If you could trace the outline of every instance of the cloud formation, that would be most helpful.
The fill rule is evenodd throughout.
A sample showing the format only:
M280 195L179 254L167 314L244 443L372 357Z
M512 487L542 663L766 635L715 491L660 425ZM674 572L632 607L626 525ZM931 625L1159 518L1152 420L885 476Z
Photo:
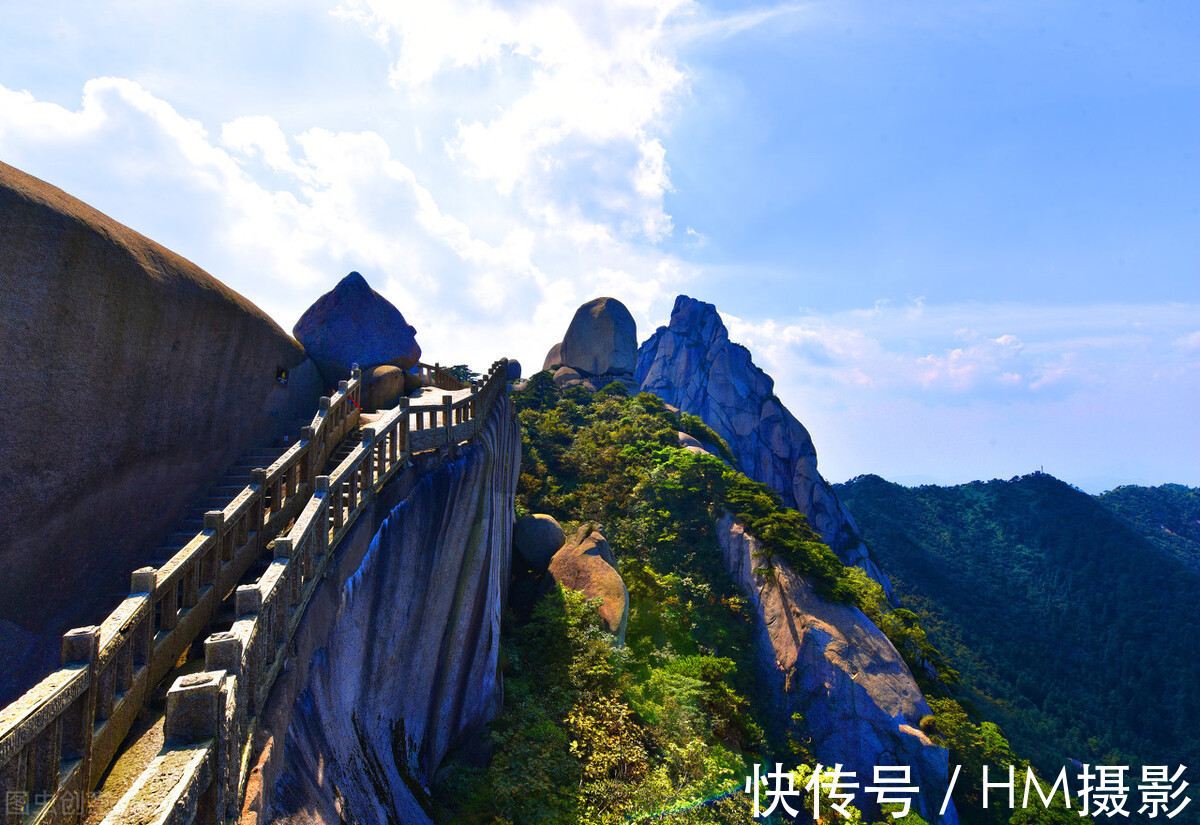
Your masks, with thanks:
M113 23L99 7L80 8L68 26L69 55L45 11L45 41L36 41L38 9L23 16L23 62L44 55L47 75L79 60L82 80L29 91L9 80L0 57L0 158L49 181L197 262L289 327L309 303L354 268L403 310L432 359L478 366L505 354L536 368L579 304L598 295L613 295L629 305L643 338L666 319L673 296L698 281L716 284L718 306L755 276L725 260L720 213L672 216L674 127L704 102L691 97L702 65L688 65L757 29L765 38L798 35L834 13L821 4L779 4L721 14L690 0L628 0L605 4L460 0L429 4L344 0L245 9L227 4L220 15L156 15L144 0L128 0ZM926 453L952 443L964 459L937 458L939 468L989 467L977 451L991 440L1024 472L1038 454L1087 455L1083 432L1167 467L1195 461L1198 444L1162 411L1197 405L1200 310L1190 304L949 303L936 293L924 301L795 314L783 309L794 295L746 300L747 318L727 318L732 333L776 377L780 395L811 428L832 477L932 464ZM162 60L172 37L188 43L186 75ZM100 31L108 49L99 58L84 48L91 29ZM277 35L284 20L320 61ZM203 55L223 55L211 73L194 70ZM943 480L979 474L950 468Z

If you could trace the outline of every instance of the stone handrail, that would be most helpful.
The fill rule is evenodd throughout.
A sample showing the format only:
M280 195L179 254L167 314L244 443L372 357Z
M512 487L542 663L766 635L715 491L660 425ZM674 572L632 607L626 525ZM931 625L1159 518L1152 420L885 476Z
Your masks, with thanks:
M104 821L104 825L130 822L216 825L237 820L246 783L254 724L285 662L290 641L341 539L386 483L406 466L414 452L453 445L477 436L494 401L506 389L507 361L495 362L485 380L459 401L445 395L440 405L411 405L403 398L399 406L362 429L362 440L330 473L314 477L314 491L288 532L272 541L273 560L256 582L236 587L236 620L229 631L212 634L205 642L205 672L178 678L169 691L165 729L167 744ZM455 391L468 388L450 374L433 367L427 375L444 382L434 386ZM208 698L198 703L198 691Z
M76 628L63 636L62 667L0 712L0 804L4 804L3 825L78 822L86 812L89 794L111 763L152 689L171 671L192 642L204 632L219 608L273 537L299 513L311 490L313 473L322 472L331 450L358 423L361 376L357 368L332 397L321 399L319 410L298 443L268 468L252 473L252 481L224 509L206 512L203 528L159 569L143 568L132 573L130 595L97 627Z
M426 385L453 391L464 389L468 386L451 372L437 364L432 366L419 362L414 368L422 381Z

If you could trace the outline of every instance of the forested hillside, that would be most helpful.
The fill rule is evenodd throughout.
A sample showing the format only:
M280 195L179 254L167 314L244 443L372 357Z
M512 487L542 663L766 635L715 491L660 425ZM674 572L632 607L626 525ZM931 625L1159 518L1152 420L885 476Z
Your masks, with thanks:
M581 387L562 391L542 372L513 396L522 423L523 451L517 510L553 515L571 533L578 524L602 525L630 595L624 647L604 630L594 605L570 590L547 589L544 575L516 568L503 629L504 708L487 732L439 775L434 795L437 821L460 823L755 823L743 787L753 765L779 762L805 770L816 762L804 735L804 719L781 720L761 688L747 602L721 566L713 522L723 512L733 513L764 542L768 553L808 577L827 598L859 606L887 634L920 677L926 661L950 671L911 612L890 609L880 587L857 568L844 568L797 511L782 506L777 495L729 467L721 458L678 446L682 429L729 457L719 437L693 416L674 414L654 395L629 396L619 383L593 393ZM1025 766L997 727L969 717L942 684L923 678L934 712L920 722L925 733L950 749L950 764L964 764L964 778L953 795L963 823L986 825L1008 824L1011 810L980 808L979 767ZM1088 822L1068 811L1020 811L1022 824ZM882 821L921 825L915 813L896 821L883 812Z
M1036 765L1056 771L1071 760L1094 764L1200 764L1200 576L1182 562L1168 541L1153 542L1114 513L1127 513L1144 496L1122 488L1098 500L1050 476L1037 473L1008 481L975 482L955 487L903 487L868 474L838 486L838 493L856 518L876 558L892 579L901 602L916 611L934 644L962 677L962 688L984 717L1000 723L1018 750L1031 756ZM1186 489L1160 488L1150 498L1162 502ZM1145 515L1144 524L1168 521L1161 515ZM1191 500L1180 494L1179 512Z
M1156 487L1125 485L1097 496L1101 503L1151 543L1174 554L1195 570L1200 571L1200 490L1177 484L1167 484Z

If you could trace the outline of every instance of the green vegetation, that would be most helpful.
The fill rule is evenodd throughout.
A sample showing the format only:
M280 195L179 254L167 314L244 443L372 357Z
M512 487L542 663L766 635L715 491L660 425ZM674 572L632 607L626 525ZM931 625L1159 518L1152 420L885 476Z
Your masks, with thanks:
M483 376L482 374L474 371L467 365L461 364L445 368L447 372L453 375L461 381L465 383L480 380Z
M1135 778L1142 764L1195 765L1200 758L1200 662L1196 605L1200 577L1164 548L1150 543L1097 500L1049 476L1036 474L1009 481L978 482L951 488L905 488L869 475L838 486L838 494L852 511L878 562L888 571L902 603L910 607L953 668L961 673L961 699L955 708L935 699L936 720L930 723L952 743L953 759L993 759L994 722L1010 734L1014 749L1027 755L1049 776L1074 759L1088 764L1129 765ZM1196 814L1188 809L1175 822Z
M435 798L439 821L461 823L751 823L750 797L741 791L754 764L796 764L798 789L816 759L807 749L803 717L779 721L757 683L750 611L722 567L714 522L725 511L735 514L764 545L763 553L785 561L828 597L856 604L893 640L930 696L935 713L921 723L927 734L951 749L951 762L974 772L961 780L954 796L966 825L1006 825L1011 811L979 808L979 765L1024 767L995 723L981 721L955 685L957 673L923 628L920 611L891 608L878 585L857 568L844 568L798 512L783 507L775 492L742 476L717 457L678 448L680 430L727 453L728 448L696 418L674 415L653 395L630 396L616 383L594 393L581 388L561 392L546 373L538 373L513 398L524 431L517 510L553 514L570 534L580 523L600 524L616 554L631 600L625 648L615 648L593 605L573 591L553 590L533 602L529 577L524 604L516 582L502 630L505 706L486 734L491 758L485 767L456 762L440 776ZM1074 811L1020 811L1019 825L1082 822ZM885 822L924 825L915 812L895 821L885 812ZM826 825L843 820L823 815ZM862 819L852 808L851 824Z
M1097 496L1100 503L1125 522L1150 543L1173 554L1194 570L1200 571L1200 490L1176 484L1167 484L1156 487L1125 485Z
M815 761L802 745L802 719L786 727L774 721L756 682L750 611L721 565L713 522L726 510L735 513L763 542L767 550L809 577L828 596L855 602L896 627L902 643L918 657L935 655L909 616L889 611L880 588L856 570L846 570L799 513L783 507L775 493L730 469L720 458L679 449L677 431L684 430L722 450L721 440L697 419L682 421L651 394L630 397L619 384L592 393L582 388L560 392L546 373L538 373L513 398L524 430L517 510L553 514L569 533L580 523L602 524L631 597L625 648L616 648L601 626L594 606L572 591L554 590L527 606L513 605L503 624L505 706L488 734L492 757L486 768L454 763L435 791L440 821L471 823L616 823L646 821L681 823L755 823L743 786L755 763L799 764Z

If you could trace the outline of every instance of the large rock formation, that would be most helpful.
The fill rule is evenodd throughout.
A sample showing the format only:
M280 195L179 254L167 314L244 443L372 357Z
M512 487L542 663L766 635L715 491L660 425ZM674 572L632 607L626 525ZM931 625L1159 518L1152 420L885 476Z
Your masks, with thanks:
M315 411L321 384L303 349L257 307L191 263L48 184L0 162L0 383L4 386L0 448L0 600L0 703L11 700L58 661L61 634L73 625L94 623L128 591L130 571L140 567L171 529L177 516L242 453L254 445L271 443L288 424ZM276 380L281 369L288 373L286 385Z
M555 381L564 388L582 384L593 390L615 380L620 381L632 388L637 348L636 325L627 308L615 298L602 297L591 300L579 307L572 319L562 342L554 345L548 353L544 365L544 370L561 364L555 375Z
M856 773L862 786L872 779L874 766L910 766L912 783L921 789L913 805L927 822L948 825L958 823L953 803L942 818L937 816L948 782L948 751L933 744L918 727L921 717L932 713L904 661L893 645L858 608L825 600L814 592L808 581L777 560L773 578L758 574L760 543L727 514L715 526L726 570L749 599L753 615L760 682L770 692L777 722L788 726L791 734L811 738L811 748L822 765L840 764ZM879 817L872 796L860 793L855 803L870 822ZM793 714L799 714L804 723L795 724Z
M269 699L258 741L265 742L245 811L260 815L259 822L431 824L427 788L447 753L493 717L502 700L498 663L501 618L510 572L514 498L520 462L520 431L511 405L502 394L480 433L457 457L418 455L418 467L388 484L339 546L339 560L313 597L295 637L296 665L279 679Z
M551 516L544 514L531 514L518 519L514 526L514 548L529 565L533 571L540 574L546 571L555 554L565 543L565 535L559 523Z
M599 612L608 630L616 635L618 644L623 644L629 609L629 595L623 580L617 569L617 562L607 541L601 532L586 525L552 557L543 588L549 588L557 584L581 592L590 599L597 598L604 600Z
M860 565L891 594L891 583L871 558L850 513L840 503L830 485L818 474L816 449L807 430L774 394L774 380L755 365L747 348L731 342L715 306L681 295L676 300L668 326L661 327L639 348L635 380L643 391L654 393L683 412L698 416L726 441L744 474L779 491L784 503L801 511L844 563Z
M390 365L378 365L362 372L364 409L368 411L376 411L395 407L400 399L405 393L405 373L397 367Z
M359 272L351 272L330 291L316 300L296 323L293 332L319 367L327 382L332 383L348 377L354 363L364 368L387 364L407 370L418 362L421 350L415 339L415 329L406 322L402 314L385 298L373 290Z

